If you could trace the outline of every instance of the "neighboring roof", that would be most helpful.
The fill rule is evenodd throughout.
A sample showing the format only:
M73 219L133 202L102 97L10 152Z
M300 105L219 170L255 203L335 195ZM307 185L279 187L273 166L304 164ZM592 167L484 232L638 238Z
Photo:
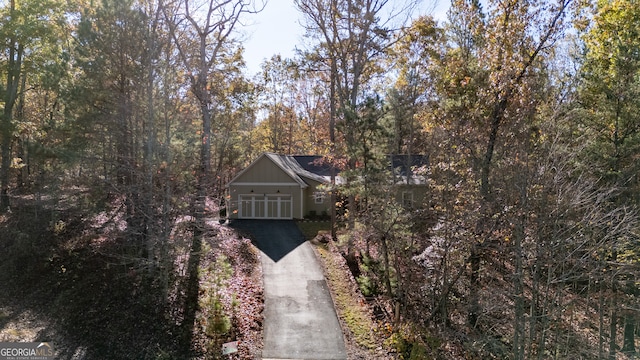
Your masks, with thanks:
M392 170L394 177L399 178L396 182L398 184L409 184L418 185L426 183L426 178L424 175L424 171L418 173L416 170L421 167L428 167L429 163L429 159L427 155L419 155L390 155L391 160Z
M389 155L391 168L396 176L405 176L408 174L414 174L416 169L421 167L428 166L429 163L428 156L424 155L395 155ZM294 159L306 170L314 174L326 177L331 175L332 165L325 161L323 156L301 155L289 156Z
M392 168L395 170L400 170L401 174L406 174L408 170L410 170L413 168L429 165L429 160L427 155L391 155Z

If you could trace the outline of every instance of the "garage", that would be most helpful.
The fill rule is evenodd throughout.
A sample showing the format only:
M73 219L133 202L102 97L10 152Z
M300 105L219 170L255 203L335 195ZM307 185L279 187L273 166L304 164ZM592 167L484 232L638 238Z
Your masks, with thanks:
M313 213L318 214L329 211L327 202L315 195L325 191L322 187L326 187L329 182L324 176L312 172L320 167L313 165L321 156L293 156L265 153L241 171L228 183L227 208L230 219L301 219Z
M239 196L238 217L241 219L292 219L292 197L288 194L248 194Z

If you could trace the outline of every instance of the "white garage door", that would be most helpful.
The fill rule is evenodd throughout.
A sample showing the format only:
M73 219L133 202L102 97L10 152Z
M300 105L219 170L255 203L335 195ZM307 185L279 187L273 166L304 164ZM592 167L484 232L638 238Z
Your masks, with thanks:
M255 195L239 195L239 218L244 219L292 219L292 202L291 195L276 194L270 195Z

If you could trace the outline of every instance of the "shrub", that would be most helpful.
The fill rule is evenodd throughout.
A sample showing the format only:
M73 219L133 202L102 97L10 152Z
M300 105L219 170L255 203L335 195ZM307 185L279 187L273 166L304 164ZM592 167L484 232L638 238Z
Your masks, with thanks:
M375 296L379 294L377 283L368 276L364 275L360 275L355 279L358 285L363 296L370 297Z
M200 296L200 312L199 321L206 336L210 338L208 345L208 351L212 353L217 353L221 339L231 331L231 319L226 313L223 301L223 292L225 289L225 283L231 278L233 270L227 259L224 255L220 255L217 259L208 266L201 274L202 281L200 290L204 293Z

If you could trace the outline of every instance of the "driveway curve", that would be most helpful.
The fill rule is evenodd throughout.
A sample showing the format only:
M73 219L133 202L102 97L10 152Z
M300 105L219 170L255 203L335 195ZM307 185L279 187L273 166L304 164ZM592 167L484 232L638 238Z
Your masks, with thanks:
M263 359L289 359L342 360L347 358L343 336L322 269L309 243L305 241L303 236L293 221L271 220L236 220L231 223L232 227L251 233L262 253L261 259L263 268L265 300L264 319L264 345L262 355Z

